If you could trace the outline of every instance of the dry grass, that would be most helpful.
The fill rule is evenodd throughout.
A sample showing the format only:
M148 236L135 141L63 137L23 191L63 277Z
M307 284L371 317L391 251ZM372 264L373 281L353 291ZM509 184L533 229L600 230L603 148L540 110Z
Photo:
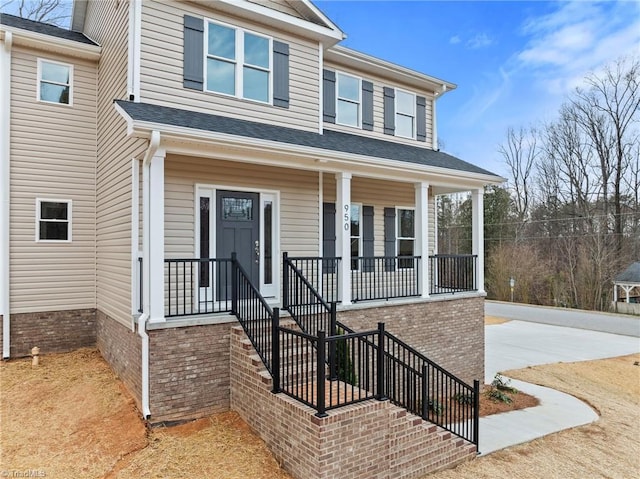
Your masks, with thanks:
M629 356L595 361L547 365L506 372L507 376L561 390L587 401L601 414L601 419L592 424L550 435L523 445L513 447L482 457L453 469L426 476L430 479L475 479L505 477L517 479L562 478L602 478L631 479L640 477L640 366L633 365L640 360L640 353Z
M485 323L484 321L485 326L488 325L493 325L502 324L510 321L509 319L497 317L493 316L485 315Z
M290 479L273 458L263 441L256 437L236 413L227 413L175 427L146 430L130 399L99 354L93 350L83 350L68 354L43 356L40 368L32 369L28 359L0 363L0 470L21 471L28 469L45 472L46 477L131 478L214 477L220 479L261 478ZM632 364L640 359L637 355L598 361L536 367L507 373L512 377L553 387L581 397L598 409L602 417L597 423L556 434L480 458L452 470L430 475L429 479L454 478L458 479L506 477L518 479L531 478L636 478L640 468L640 367Z

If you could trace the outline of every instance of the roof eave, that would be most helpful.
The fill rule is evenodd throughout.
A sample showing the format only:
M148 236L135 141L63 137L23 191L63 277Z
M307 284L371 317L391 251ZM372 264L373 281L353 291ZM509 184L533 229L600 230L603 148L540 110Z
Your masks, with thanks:
M422 88L426 86L435 93L436 96L440 96L447 91L456 89L457 85L453 83L428 75L349 48L340 45L336 45L324 52L324 59L354 67L361 70L375 72L392 80Z
M148 139L153 131L159 131L165 140L173 140L182 142L191 140L206 143L213 143L245 148L265 152L270 151L280 154L290 154L310 159L324 167L316 169L325 169L342 170L358 165L378 168L393 172L396 179L402 178L406 181L416 179L416 175L429 175L441 178L443 182L448 180L450 185L476 187L503 183L505 179L498 176L440 167L430 166L412 162L367 156L351 153L261 139L183 127L154 122L136 120L132 119L122 107L115 103L115 108L127 122L127 129L128 135Z
M95 61L99 60L101 53L101 47L97 45L92 45L71 40L18 28L2 24L0 24L0 31L7 31L13 33L13 44L41 50L50 51L61 54L84 59Z

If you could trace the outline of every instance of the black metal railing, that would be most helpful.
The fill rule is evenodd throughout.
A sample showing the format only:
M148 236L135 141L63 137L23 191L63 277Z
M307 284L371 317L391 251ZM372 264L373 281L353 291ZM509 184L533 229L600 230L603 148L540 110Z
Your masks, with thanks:
M339 296L340 279L339 270L341 257L291 257L287 256L289 262L293 266L305 277L308 282L322 297L328 303L339 301Z
M444 369L390 333L385 332L383 343L385 362L385 394L391 402L477 445L478 440L480 384L476 379L472 387Z
M296 265L297 260L291 260L286 252L283 255L283 296L282 307L289 312L302 331L316 337L319 331L325 331L331 336L336 334L336 302L328 303L316 289L303 272Z
M376 366L379 362L377 345L382 337L380 331L373 331L327 336L324 331L318 331L317 336L283 327L278 327L278 336L276 348L280 351L278 390L315 409L319 417L326 417L326 411L374 398L382 399L382 384L377 376L382 369ZM336 351L334 358L329 359L330 351Z
M232 252L231 265L232 303L231 312L235 315L267 369L273 375L275 370L279 370L279 352L276 348L272 348L274 338L273 329L279 325L279 308L271 308L253 283L242 266L237 260L236 254Z
M418 280L421 256L377 256L375 257L351 257L351 288L353 301L378 300L387 300L393 298L420 296Z
M232 259L196 258L194 259L165 259L165 316L170 317L227 312L232 312Z
M478 288L476 283L477 273L477 255L458 255L440 254L429 257L430 269L430 294L454 293L458 292L477 291Z

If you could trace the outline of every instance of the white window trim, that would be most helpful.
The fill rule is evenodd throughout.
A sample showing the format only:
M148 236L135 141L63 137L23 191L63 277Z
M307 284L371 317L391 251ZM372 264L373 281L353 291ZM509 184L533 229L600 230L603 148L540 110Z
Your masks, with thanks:
M415 222L415 214L416 208L412 206L396 206L395 236L396 238L395 246L396 256L397 258L399 255L399 244L400 240L414 240L413 256L415 256L415 243L416 239ZM400 236L399 225L399 217L400 219L399 210L410 210L414 212L414 237L408 237Z
M204 92L217 95L268 105L273 105L273 38L267 35L220 21L209 19L205 19L204 38L204 60L203 64ZM235 94L233 95L208 89L207 69L207 61L209 58L216 59L235 64ZM230 60L226 58L210 55L208 49L208 36L209 30L208 26L210 23L226 27L234 30L235 34L235 46L236 56L234 60ZM244 66L269 73L268 74L268 97L267 101L263 101L250 98L246 98L242 95L244 78L243 71ZM255 65L244 63L244 43L245 33L247 33L264 38L268 40L269 68L265 69Z
M35 241L38 243L72 243L72 200L68 199L36 198L36 210L35 233ZM42 202L67 203L67 220L41 220L45 221L62 222L66 221L68 224L68 236L66 240L40 239L40 227L39 229L41 218L41 204Z
M44 58L37 58L37 77L36 98L38 102L40 102L52 105L58 105L68 107L73 106L74 76L74 65ZM69 68L69 103L53 102L41 99L42 68L42 63L47 63L59 65ZM65 84L52 82L50 81L45 81L48 83L67 86Z
M394 99L394 108L395 136L402 138L416 139L417 119L416 94L412 92L396 88L395 91L396 93ZM402 135L398 133L398 126L397 117L398 115L407 117L411 117L403 113L398 113L398 92L413 96L413 114L412 119L413 117L412 136Z
M336 124L349 127L362 129L362 78L352 74L339 71L336 71L336 85L335 89L336 93L335 98L335 102ZM356 102L350 99L345 98L341 98L339 94L340 90L340 82L339 80L341 75L347 76L358 80L358 101ZM339 110L338 106L340 101L343 101L358 105L357 121L357 125L341 122L340 123L338 114Z

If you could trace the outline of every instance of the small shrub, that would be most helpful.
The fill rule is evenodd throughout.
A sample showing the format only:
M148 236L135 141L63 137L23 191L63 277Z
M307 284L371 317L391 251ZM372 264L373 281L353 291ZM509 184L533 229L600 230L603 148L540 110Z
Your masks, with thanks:
M506 379L498 372L494 377L494 378L491 384L493 388L497 389L497 390L515 394L518 392L517 389L510 386L511 381L510 379Z
M488 391L486 393L487 397L491 399L496 402L502 402L506 404L512 403L512 398L506 393L494 387L493 387Z
M438 401L434 399L429 399L427 404L430 411L432 411L435 415L440 416L443 414L444 410L445 409L443 404L442 404Z

